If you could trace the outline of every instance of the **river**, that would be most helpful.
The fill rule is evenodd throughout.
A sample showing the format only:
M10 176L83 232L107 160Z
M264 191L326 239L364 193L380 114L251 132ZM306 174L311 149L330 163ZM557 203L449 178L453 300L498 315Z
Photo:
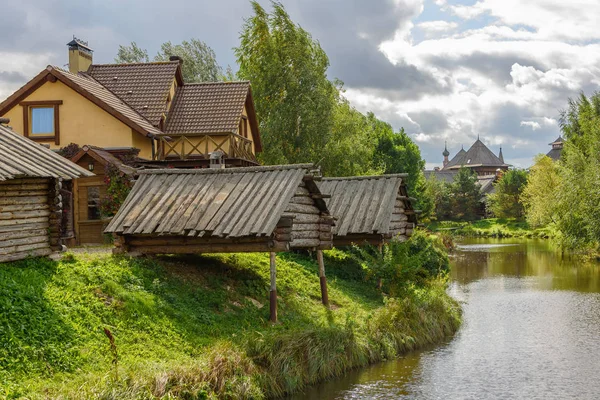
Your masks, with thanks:
M312 388L291 398L295 400L314 399L600 399L600 264L584 264L556 252L548 242L531 240L472 239L462 243L452 259L452 282L448 291L463 304L463 324L458 333L440 345L409 354L399 359L352 372L342 377Z

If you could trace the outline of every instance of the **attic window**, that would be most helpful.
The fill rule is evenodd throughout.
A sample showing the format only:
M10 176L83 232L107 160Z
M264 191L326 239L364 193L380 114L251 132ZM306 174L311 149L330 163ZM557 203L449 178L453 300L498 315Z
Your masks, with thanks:
M239 130L238 134L244 137L244 138L248 138L248 118L244 115L243 114L240 121Z
M27 101L19 103L23 108L23 125L24 135L35 141L46 142L50 142L54 141L56 145L60 144L59 137L59 107L62 103L62 100L51 101Z

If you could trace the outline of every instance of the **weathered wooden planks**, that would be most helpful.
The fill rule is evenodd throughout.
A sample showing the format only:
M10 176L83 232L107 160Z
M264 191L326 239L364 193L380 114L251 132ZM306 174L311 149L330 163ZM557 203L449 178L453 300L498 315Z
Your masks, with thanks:
M93 176L94 174L65 159L59 155L37 143L14 132L10 129L4 126L0 125L0 181L9 181L13 179L26 177L31 178L53 178L74 179L83 176ZM19 182L15 182L15 186L18 186Z
M324 178L318 184L321 191L325 194L331 195L331 198L326 200L327 206L331 214L336 220L336 224L333 228L334 240L335 245L353 244L352 240L359 240L363 243L379 244L397 235L409 236L416 222L416 218L411 202L416 200L408 197L404 180L405 174L391 175L339 178Z
M202 169L198 170L149 170L143 172L120 210L105 230L124 237L119 246L125 251L151 253L193 253L200 252L281 251L290 248L332 248L331 218L319 189L312 181L313 177L309 173L313 165L302 164L287 166L236 168L221 170ZM303 200L294 202L295 197Z

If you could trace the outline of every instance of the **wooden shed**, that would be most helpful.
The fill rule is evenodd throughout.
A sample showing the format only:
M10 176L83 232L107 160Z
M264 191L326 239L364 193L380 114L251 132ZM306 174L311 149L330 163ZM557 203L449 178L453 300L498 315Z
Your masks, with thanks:
M333 229L333 240L335 246L341 246L368 243L374 245L380 245L395 237L402 241L410 237L417 222L416 214L412 204L415 199L408 197L406 185L404 181L406 174L395 174L393 175L369 176L338 178L324 178L318 184L321 191L331 196L327 201L328 209L336 219L336 223Z
M140 177L119 211L104 232L117 235L119 251L149 254L168 253L264 252L286 251L293 248L316 249L327 249L332 247L332 219L311 171L312 164L219 169L169 169L140 171Z
M332 248L332 230L333 220L328 211L324 198L315 182L311 164L220 169L171 169L140 171L140 177L119 211L104 232L117 235L116 252L141 253L145 254L178 253L270 252L271 279L270 294L270 321L277 321L277 302L275 252L293 249L307 249L316 250L318 255L323 303L327 304L327 291L321 250Z
M62 181L94 175L93 174L46 148L14 132L8 127L0 125L0 262L14 261L32 256L44 256L59 248L64 230L63 205L61 193Z

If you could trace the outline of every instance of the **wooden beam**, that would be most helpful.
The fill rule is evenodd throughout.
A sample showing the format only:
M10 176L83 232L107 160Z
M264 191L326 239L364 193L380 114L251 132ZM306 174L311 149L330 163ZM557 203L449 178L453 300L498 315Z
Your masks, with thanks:
M277 301L276 278L276 252L270 252L270 313L270 321L276 324L277 320Z
M328 293L327 284L324 265L323 254L322 250L317 250L317 257L319 268L319 272L321 291L321 296L323 305L329 307Z

